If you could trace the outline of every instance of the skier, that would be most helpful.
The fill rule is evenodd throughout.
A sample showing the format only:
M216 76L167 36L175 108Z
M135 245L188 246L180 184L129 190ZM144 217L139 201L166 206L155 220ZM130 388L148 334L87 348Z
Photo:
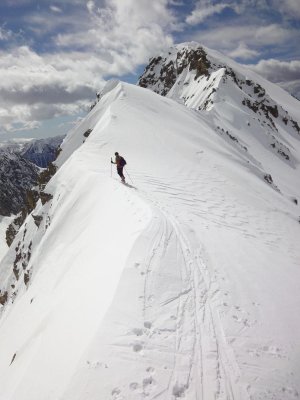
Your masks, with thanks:
M123 169L126 164L126 163L125 159L121 156L120 156L118 152L115 152L115 163L111 158L111 163L117 165L117 172L118 174L121 178L123 183L125 183L125 176L123 174Z

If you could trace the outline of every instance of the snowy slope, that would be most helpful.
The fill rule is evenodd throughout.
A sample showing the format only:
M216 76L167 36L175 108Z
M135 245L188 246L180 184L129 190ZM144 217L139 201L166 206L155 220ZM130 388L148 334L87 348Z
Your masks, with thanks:
M300 199L299 176L300 141L298 137L282 131L283 140L290 144L291 164L274 154L259 140L250 138L247 151L224 139L217 127L214 114L196 111L145 89L121 83L114 83L86 118L65 138L57 163L59 169L44 190L54 197L43 205L40 201L32 214L43 218L38 227L30 214L0 266L1 295L6 297L0 321L0 400L24 400L168 399L296 399L299 395L300 369L299 348L300 326L297 316L300 304L299 207L292 199ZM131 179L128 186L120 184L113 165L112 178L110 158L116 150L126 158ZM240 129L240 117L224 112L232 128ZM271 172L278 189L263 178Z

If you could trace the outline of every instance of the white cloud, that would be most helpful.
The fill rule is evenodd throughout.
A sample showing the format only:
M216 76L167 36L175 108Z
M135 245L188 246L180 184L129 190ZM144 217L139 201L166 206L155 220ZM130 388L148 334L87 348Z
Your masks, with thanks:
M187 16L186 21L188 24L195 25L202 22L209 17L213 16L215 14L219 14L226 8L230 8L237 14L242 15L242 14L246 15L250 21L252 18L256 20L260 18L260 13L263 13L262 17L265 18L267 13L270 15L275 12L279 12L283 16L289 19L298 19L300 16L300 4L299 0L229 0L225 1L213 0L197 0L195 7L189 16Z
M0 114L1 128L0 133L5 132L14 132L26 129L37 129L41 124L37 121L30 121L30 110L28 106L24 105L18 105L12 108L8 108L0 107Z
M94 1L90 0L89 0L86 5L89 12L92 13L94 11L95 5Z
M282 82L287 82L291 81L300 80L300 61L296 60L290 61L281 61L274 59L270 59L268 60L261 60L255 65L248 65L248 67L252 69L269 80L277 83Z
M194 27L192 31L188 29L184 40L195 40L207 46L221 51L235 58L246 60L250 60L264 53L290 54L293 58L292 52L296 54L297 49L300 38L300 32L292 22L291 24L288 18L297 18L300 14L300 0L227 0L223 1L213 0L197 0L193 10L186 18L186 26L190 25ZM218 14L222 13L226 8L233 12L228 13L224 19L218 18ZM198 24L199 26L198 31L194 31Z
M168 8L168 0L158 0L151 2L147 0L112 0L106 2L102 7L94 1L89 1L87 5L91 18L90 27L84 32L61 34L57 36L57 44L62 48L66 49L70 48L87 49L97 55L106 69L106 74L116 74L118 75L131 72L139 65L146 62L150 56L169 46L173 43L172 37L169 32L176 27L177 21Z
M299 100L300 100L300 79L298 80L287 82L279 82L278 85L291 94Z
M249 48L245 43L239 43L238 47L232 51L228 53L229 56L233 58L237 58L247 60L251 59L258 56L260 53L260 52Z
M169 0L169 4L176 7L180 7L185 5L184 2L184 0Z
M33 12L25 15L22 18L22 23L26 26L26 30L36 33L40 39L41 35L54 35L61 30L66 30L70 32L82 32L86 30L89 25L88 15L86 8L81 8L73 10L71 8L71 12L65 12L64 11L63 7L61 7L61 12L56 12L54 18L51 14L49 18L49 10L46 8L37 12ZM68 11L68 6L64 0L64 7ZM47 41L51 38L48 36ZM49 8L52 6L50 4Z
M282 61L274 59L270 59L268 60L261 60L255 65L248 65L248 67L267 79L277 84L299 99L300 99L300 60Z
M95 95L96 90L104 84L99 66L98 59L90 53L85 59L82 54L70 53L62 53L58 55L39 55L24 45L8 53L0 52L0 74L2 78L0 82L0 112L1 130L12 130L17 126L23 125L25 129L31 124L60 115L70 115L83 109Z
M51 11L52 11L56 13L62 13L62 9L54 5L50 5L50 7L49 7Z
M254 41L259 44L264 45L280 44L284 42L290 38L290 37L294 37L295 32L293 29L289 29L281 26L278 24L270 24L265 26L261 26L256 29L254 33L253 40Z
M13 35L13 34L10 30L6 30L6 29L0 26L0 41L6 41L10 39Z
M187 16L186 21L188 24L192 25L196 25L203 22L204 21L209 17L210 17L216 14L220 14L224 9L229 8L235 9L235 6L227 3L209 4L206 2L201 1L197 3L196 7L192 12L191 14Z
M168 7L168 0L156 0L152 2L145 0L114 0L108 1L90 0L74 15L65 15L54 9L54 5L48 5L56 15L51 19L45 11L25 17L34 31L39 34L59 32L60 26L64 26L66 34L57 34L54 38L59 51L54 54L47 53L39 54L26 46L21 46L0 52L0 126L2 130L12 130L21 126L25 127L55 116L76 113L95 97L95 93L103 86L105 77L114 75L119 76L134 72L137 66L147 62L149 57L173 43L170 32L178 22Z
M283 0L285 1L279 0L271 0L271 3L274 9L278 10L284 15L291 19L296 19L300 18L300 4L299 0Z
M212 48L221 49L228 51L233 51L242 43L258 52L261 47L273 45L279 46L291 40L295 40L295 37L299 36L299 32L292 28L285 28L277 24L271 24L264 26L258 26L254 24L242 25L221 26L209 29L204 32L200 30L194 37L195 39Z

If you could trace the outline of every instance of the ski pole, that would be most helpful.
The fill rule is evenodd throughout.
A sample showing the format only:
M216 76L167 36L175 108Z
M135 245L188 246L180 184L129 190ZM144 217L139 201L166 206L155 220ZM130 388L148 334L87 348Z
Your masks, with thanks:
M127 175L128 175L129 178L132 184L133 184L133 182L126 168L124 167L125 170Z
M112 158L111 160L111 178L112 176Z

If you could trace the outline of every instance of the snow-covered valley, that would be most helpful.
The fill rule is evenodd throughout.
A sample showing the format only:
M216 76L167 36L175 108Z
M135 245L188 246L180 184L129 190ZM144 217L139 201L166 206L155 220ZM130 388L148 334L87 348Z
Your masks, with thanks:
M85 119L66 136L56 163L58 170L43 191L50 195L47 202L39 201L34 211L28 216L0 265L0 293L3 305L0 321L0 400L98 400L179 399L196 400L224 399L256 400L261 399L292 400L300 397L300 326L298 316L300 306L299 187L300 136L290 123L274 122L276 128L266 134L256 116L251 116L236 99L243 100L228 84L229 90L216 79L215 100L207 109L198 109L205 99L193 91L196 108L191 104L179 104L172 95L163 97L147 89L123 83L111 82L102 94L102 98ZM299 102L267 82L264 88L273 102L282 106L294 122ZM127 185L122 185L109 158L117 151L127 159ZM289 160L276 151L284 146ZM182 83L184 90L192 90Z

